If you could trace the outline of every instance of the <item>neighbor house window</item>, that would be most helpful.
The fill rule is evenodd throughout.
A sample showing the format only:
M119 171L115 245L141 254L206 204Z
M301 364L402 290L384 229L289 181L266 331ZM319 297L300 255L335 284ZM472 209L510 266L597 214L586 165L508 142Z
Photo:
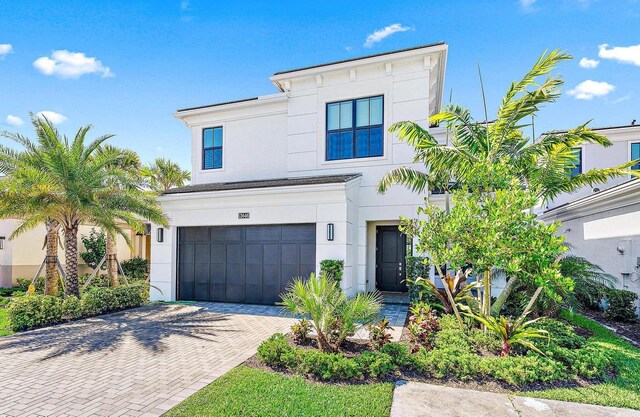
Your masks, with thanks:
M575 148L573 149L575 157L576 158L574 167L570 169L570 176L573 177L578 175L582 173L582 148Z
M223 131L222 127L216 127L212 128L207 128L203 129L203 169L218 169L222 168L222 157L223 135Z
M640 159L640 142L636 142L638 143L632 143L631 146L631 160L636 160ZM640 170L640 163L637 163L630 168L633 170Z
M326 160L334 160L383 156L383 96L371 97L344 101L327 104L327 113L326 128L327 132L326 155Z

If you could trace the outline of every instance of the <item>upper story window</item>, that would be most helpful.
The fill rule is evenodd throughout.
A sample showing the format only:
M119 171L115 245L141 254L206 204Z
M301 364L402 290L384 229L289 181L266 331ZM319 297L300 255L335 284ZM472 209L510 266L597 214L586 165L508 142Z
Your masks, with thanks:
M638 143L631 143L631 160L636 160L640 159L640 142L636 142ZM640 170L640 163L637 163L630 168L633 170Z
M344 101L327 104L327 114L326 127L327 131L326 142L326 160L334 160L383 156L383 144L384 140L383 127L383 96L372 97Z
M582 174L582 166L583 162L582 153L582 148L573 148L574 154L576 158L575 164L573 168L570 169L569 173L570 177L573 177Z
M204 170L211 169L218 169L222 168L222 157L223 135L223 127L215 127L213 128L207 128L203 129L203 147L202 166Z

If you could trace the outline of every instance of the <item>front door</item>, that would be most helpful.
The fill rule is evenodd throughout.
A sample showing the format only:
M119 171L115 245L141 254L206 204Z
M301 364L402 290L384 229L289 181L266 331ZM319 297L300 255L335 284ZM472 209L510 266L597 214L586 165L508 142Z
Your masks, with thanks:
M406 292L407 288L405 280L406 235L400 232L397 226L378 226L376 229L376 288L381 291Z

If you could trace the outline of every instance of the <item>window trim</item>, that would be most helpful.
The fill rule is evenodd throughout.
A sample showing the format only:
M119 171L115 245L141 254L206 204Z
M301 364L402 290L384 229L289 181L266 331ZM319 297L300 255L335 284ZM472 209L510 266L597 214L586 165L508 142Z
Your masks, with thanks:
M633 146L636 145L640 148L640 142L640 141L630 141L629 144L629 161L632 161L633 159ZM635 170L640 170L640 164L632 166L628 169L632 170L637 171ZM634 169L634 166L636 166L638 167ZM639 155L640 153L640 149L639 150Z
M201 137L201 167L203 171L216 170L220 170L224 168L224 128L221 124L220 126L214 126L202 128ZM222 146L215 146L215 138L212 147L205 147L204 137L205 131L209 129L214 130L219 128L222 132ZM212 150L214 153L216 149L220 149L221 157L221 163L220 167L205 168L205 151Z
M385 131L384 127L385 117L385 94L375 95L338 100L325 103L325 162L343 162L361 159L380 158L385 158ZM358 130L369 130L375 128L382 128L382 153L379 155L357 156L357 144L356 139ZM382 123L373 125L369 125L358 128L356 123L357 115L357 100L372 99L374 98L381 98L381 102L382 106L381 111ZM349 158L341 158L329 159L329 133L342 133L348 131L352 132L353 138L353 156ZM338 129L329 130L329 105L351 101L352 107L352 124L350 128Z

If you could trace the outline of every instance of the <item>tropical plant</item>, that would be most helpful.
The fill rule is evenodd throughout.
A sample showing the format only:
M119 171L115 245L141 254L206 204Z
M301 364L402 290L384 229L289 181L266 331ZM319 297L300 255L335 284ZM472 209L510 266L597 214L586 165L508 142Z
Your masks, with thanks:
M106 249L105 233L97 232L93 227L88 236L83 235L81 238L85 251L80 253L80 256L83 260L90 268L95 269L98 265L105 255ZM106 267L103 265L102 270Z
M369 338L374 348L379 350L385 345L391 341L391 334L388 332L393 328L389 325L389 321L386 317L376 323L372 324L368 326Z
M161 194L172 188L182 186L191 179L191 175L189 171L181 169L181 167L176 163L164 158L157 158L153 163L146 166L141 170L141 175L145 178L150 189L156 193Z
M313 324L319 348L324 351L335 351L341 346L347 336L354 334L357 324L367 325L375 321L378 316L382 305L380 296L378 292L368 293L358 293L354 298L347 298L338 286L336 282L325 275L316 276L313 274L307 279L298 278L293 281L286 292L281 295L282 301L278 303L294 315L300 317L309 317Z
M428 304L422 303L415 303L410 308L410 314L408 325L410 350L413 354L423 349L430 350L434 347L436 339L436 334L439 329L439 323L437 318Z
M526 313L515 320L511 320L503 316L497 318L490 315L478 315L471 313L465 313L485 326L485 328L493 332L499 336L502 342L501 357L509 356L513 345L519 345L543 355L542 351L532 343L532 339L549 338L549 333L545 330L530 326L542 318L542 317L526 321Z
M560 272L563 276L571 278L575 284L573 291L565 293L563 297L569 307L575 308L579 306L588 307L599 304L609 288L613 288L618 281L615 276L605 273L603 269L599 266L590 262L585 258L573 255L566 255L559 261L560 267Z
M142 280L148 278L149 266L149 260L139 257L134 257L130 259L125 260L121 263L122 269L126 277L130 278L134 280Z
M78 278L78 228L83 223L95 224L106 232L119 234L130 244L129 237L120 225L123 221L135 230L144 230L144 218L159 224L167 224L167 219L152 196L133 186L127 186L132 182L125 171L117 168L123 155L116 153L100 151L103 145L112 135L104 135L87 144L85 139L92 126L81 127L72 140L61 134L50 121L43 117L35 117L31 119L36 132L37 141L32 141L20 134L6 133L3 134L24 147L20 166L11 172L9 178L0 191L0 218L16 211L14 201L24 201L24 205L31 208L32 216L22 218L22 222L13 235L31 229L48 219L56 220L64 228L65 250L66 295L79 295ZM124 187L104 187L115 182L128 185Z
M465 302L473 305L477 304L471 293L472 289L480 287L477 282L467 283L468 276L472 268L468 268L465 272L459 271L454 277L447 272L443 280L444 285L448 286L448 292L452 295L454 303L458 303ZM430 303L431 306L440 309L447 314L453 314L454 307L449 298L447 292L444 288L438 288L430 279L419 277L414 280L407 279L408 283L416 288L419 300L426 298L425 293L435 296L439 303Z
M455 188L463 184L465 188L482 187L494 189L507 185L502 182L500 175L483 175L480 182L477 176L479 169L486 173L499 172L502 166L507 166L511 175L517 178L522 186L535 190L537 199L549 199L566 192L570 192L587 185L591 186L605 182L610 178L628 175L639 176L629 168L639 162L633 161L608 169L594 169L575 175L570 173L578 162L574 149L585 144L596 144L604 147L613 145L606 137L595 132L584 124L564 132L551 132L539 138L528 138L522 129L531 126L530 122L542 106L555 102L559 96L563 81L560 76L550 76L539 82L539 78L548 75L559 63L572 57L557 50L542 54L532 68L520 81L512 83L499 106L495 120L491 122L476 122L469 110L457 105L445 105L441 112L430 117L431 124L444 124L448 137L447 144L442 144L428 131L415 122L405 121L396 123L388 129L415 149L414 163L425 165L425 171L407 167L396 168L385 175L378 186L379 192L385 192L392 184L401 184L416 192L424 192L428 187Z
M300 344L306 344L309 340L309 333L311 332L312 328L311 324L309 320L304 318L299 321L295 323L291 326L293 337L296 342Z

